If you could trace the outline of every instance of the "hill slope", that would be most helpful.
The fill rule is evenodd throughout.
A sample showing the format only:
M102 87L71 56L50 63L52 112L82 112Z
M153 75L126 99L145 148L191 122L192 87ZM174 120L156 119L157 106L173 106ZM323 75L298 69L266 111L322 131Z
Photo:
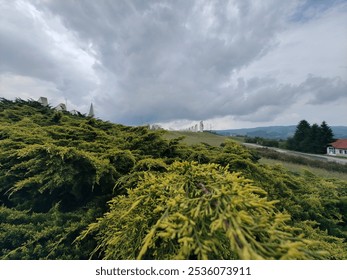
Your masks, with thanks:
M284 140L294 135L296 128L295 124L291 126L272 126L266 127L246 128L238 129L216 130L215 132L220 135L231 136L240 135L252 137L260 137L270 139L282 139ZM347 126L330 126L334 134L335 138L347 138Z
M229 139L231 137L216 134L208 132L203 132L195 133L197 132L177 131L167 131L164 136L167 139L172 139L185 137L181 141L189 145L205 143L206 144L217 147L221 145L221 144L225 142L225 140Z
M13 102L2 99L0 105L0 216L1 223L0 242L0 259L7 259L143 259L314 259L318 258L347 259L346 233L347 181L319 178L308 172L301 175L288 172L280 166L268 166L259 163L257 155L232 141L226 141L220 145L200 144L189 145L174 137L163 137L164 131L151 131L144 127L128 127L82 116L71 115L67 112L57 112L34 101L17 100Z

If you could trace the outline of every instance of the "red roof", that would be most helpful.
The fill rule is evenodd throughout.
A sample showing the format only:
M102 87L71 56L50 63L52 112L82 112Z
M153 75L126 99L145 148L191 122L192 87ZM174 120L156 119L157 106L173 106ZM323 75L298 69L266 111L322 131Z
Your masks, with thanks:
M347 139L338 139L338 140L330 144L335 148L340 149L347 149Z

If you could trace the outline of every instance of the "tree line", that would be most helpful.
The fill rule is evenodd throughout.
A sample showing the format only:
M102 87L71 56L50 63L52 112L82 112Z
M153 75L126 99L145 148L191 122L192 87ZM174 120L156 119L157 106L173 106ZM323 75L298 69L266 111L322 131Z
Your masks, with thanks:
M311 125L305 120L301 120L297 125L295 133L293 137L288 138L287 143L287 147L288 149L307 153L324 154L326 153L326 149L329 144L334 141L334 136L332 130L324 120L320 125L315 123Z
M320 125L315 123L311 125L305 120L303 120L298 123L294 135L286 140L269 139L261 137L252 137L246 136L244 141L247 143L253 143L264 146L269 147L273 147L287 149L306 153L321 154L326 154L326 150L327 146L335 140L332 129L328 125L324 120Z

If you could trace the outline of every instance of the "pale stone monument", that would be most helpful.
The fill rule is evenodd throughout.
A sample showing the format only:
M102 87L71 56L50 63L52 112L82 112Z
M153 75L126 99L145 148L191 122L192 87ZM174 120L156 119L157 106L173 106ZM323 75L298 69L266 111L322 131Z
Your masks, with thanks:
M90 109L88 115L88 116L93 118L95 116L93 106L93 105L91 102Z
M67 110L66 105L67 104L61 103L57 105L54 109L58 111L66 111Z
M199 130L199 132L203 132L204 128L204 126L203 121L200 121Z
M48 106L48 101L47 97L40 97L38 100L39 103L41 103L41 105L46 106Z

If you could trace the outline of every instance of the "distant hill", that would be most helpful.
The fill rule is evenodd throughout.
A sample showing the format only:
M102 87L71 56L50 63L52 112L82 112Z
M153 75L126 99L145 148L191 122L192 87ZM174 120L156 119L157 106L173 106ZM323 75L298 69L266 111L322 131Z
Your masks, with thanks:
M347 138L347 126L334 126L330 127L332 128L334 135L335 138Z
M261 137L269 139L286 139L294 135L296 127L296 125L289 126L272 126L266 127L246 128L238 129L216 130L214 131L215 133L226 136L233 136L240 135L252 137ZM347 138L347 126L331 126L335 138Z

